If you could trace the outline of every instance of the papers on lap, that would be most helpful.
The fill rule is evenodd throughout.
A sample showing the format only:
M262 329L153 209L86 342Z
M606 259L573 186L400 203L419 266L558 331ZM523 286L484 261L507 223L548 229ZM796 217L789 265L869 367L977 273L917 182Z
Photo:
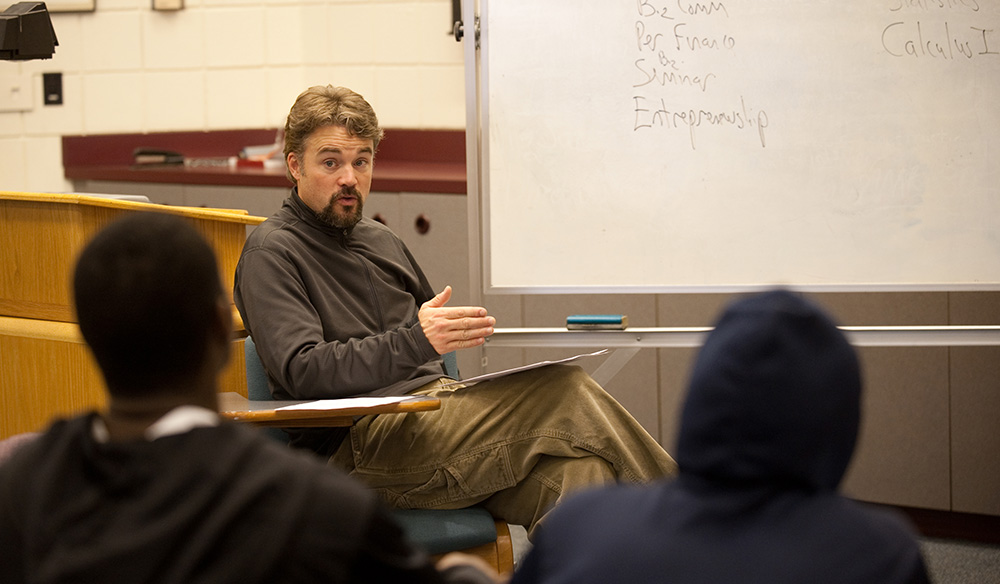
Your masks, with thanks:
M363 397L317 400L303 402L275 408L275 411L330 411L354 409L399 403L422 398L405 395L403 396L371 397ZM599 356L608 353L608 348L590 353L581 354L559 360L543 361L501 371L482 375L460 381L456 381L444 384L440 387L447 387L460 385L467 386L516 373L550 365L570 362L584 357Z
M292 405L275 408L275 411L292 410L331 410L362 408L403 402L414 399L413 396L407 396L370 397L365 397L334 399L318 400L299 403Z
M460 385L467 387L481 382L506 376L515 373L538 368L550 365L570 362L581 358L602 355L607 353L609 349L603 349L595 352L577 355L563 359L550 361L543 361L501 371L473 377L463 380L446 383L441 386L445 388Z

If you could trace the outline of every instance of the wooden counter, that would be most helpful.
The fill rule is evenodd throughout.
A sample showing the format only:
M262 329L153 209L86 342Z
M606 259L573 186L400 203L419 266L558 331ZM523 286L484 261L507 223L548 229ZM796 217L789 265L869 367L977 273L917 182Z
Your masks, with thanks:
M283 169L232 167L225 165L133 165L133 150L144 147L170 150L180 153L190 160L211 160L237 156L243 147L273 143L275 136L275 129L200 132L178 132L68 136L62 138L63 160L65 178L75 181L83 180L201 185L291 187ZM400 192L466 194L465 130L425 130L387 129L378 149L372 190L379 192Z
M245 211L166 206L82 195L0 192L0 222L4 227L0 234L0 275L0 315L15 317L74 322L70 299L70 275L77 255L88 240L104 226L124 214L139 211L156 211L179 215L191 221L193 225L209 242L216 254L224 290L232 290L236 264L245 239L246 225L259 225L265 218L248 215Z
M21 432L42 430L54 417L70 415L89 409L102 408L105 402L102 378L77 327L71 301L71 273L80 249L105 225L130 212L153 211L183 216L207 239L217 256L224 290L231 290L236 266L248 225L258 225L264 218L247 215L246 211L168 206L80 195L0 192L0 369L0 439ZM236 333L229 365L220 380L221 390L246 394L243 348L244 327L234 307L233 320Z
M54 418L70 416L86 411L105 408L106 398L102 377L75 323L6 317L0 315L0 439L19 433L44 430ZM246 394L246 377L242 338L236 338L232 344L230 360L219 381L220 391Z

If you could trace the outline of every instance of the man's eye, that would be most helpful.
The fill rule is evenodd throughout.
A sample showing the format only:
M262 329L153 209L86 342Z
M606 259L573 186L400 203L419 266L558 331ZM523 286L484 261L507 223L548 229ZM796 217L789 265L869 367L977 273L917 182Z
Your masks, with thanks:
M334 167L336 164L334 160L327 160L323 163L326 167L330 168Z
M365 159L362 159L355 162L355 166L359 168L363 168L368 166L369 165L369 161Z

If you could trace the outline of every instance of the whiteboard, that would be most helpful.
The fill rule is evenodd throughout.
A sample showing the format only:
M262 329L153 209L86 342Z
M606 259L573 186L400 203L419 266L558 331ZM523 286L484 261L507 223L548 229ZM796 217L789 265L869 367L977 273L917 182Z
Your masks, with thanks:
M470 88L478 112L479 156L475 173L485 290L492 292L627 292L730 291L782 284L807 290L959 290L1000 288L1000 0L725 0L707 3L684 0L480 0L480 46Z

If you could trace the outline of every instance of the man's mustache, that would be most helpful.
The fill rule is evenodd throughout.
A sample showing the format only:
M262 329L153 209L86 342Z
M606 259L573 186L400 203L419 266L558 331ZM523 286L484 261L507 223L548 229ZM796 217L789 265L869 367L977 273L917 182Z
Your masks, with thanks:
M355 187L349 186L344 187L335 195L333 200L335 201L348 196L353 198L360 199L360 193Z

